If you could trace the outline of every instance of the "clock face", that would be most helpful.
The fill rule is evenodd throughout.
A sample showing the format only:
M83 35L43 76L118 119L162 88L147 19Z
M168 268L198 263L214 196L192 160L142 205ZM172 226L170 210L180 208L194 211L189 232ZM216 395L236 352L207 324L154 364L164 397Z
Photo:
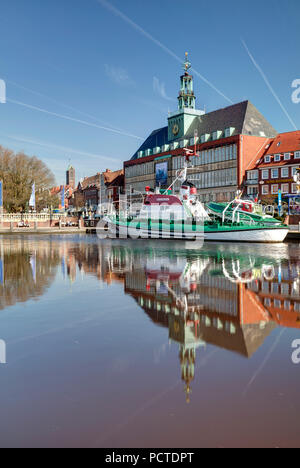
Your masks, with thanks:
M178 124L174 124L173 128L172 129L173 134L176 135L179 133L179 128Z

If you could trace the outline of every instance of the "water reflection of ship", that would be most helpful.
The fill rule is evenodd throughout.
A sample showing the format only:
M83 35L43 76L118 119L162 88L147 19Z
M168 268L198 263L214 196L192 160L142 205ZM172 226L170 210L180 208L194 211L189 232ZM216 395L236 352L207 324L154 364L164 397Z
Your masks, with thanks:
M281 322L274 317L274 311L270 310L263 299L260 285L268 284L270 290L279 278L282 285L288 283L294 295L290 311L297 311L299 307L299 264L292 258L289 262L287 257L280 255L276 258L249 254L237 255L232 252L202 252L190 257L167 255L152 250L150 258L141 256L139 252L131 253L130 267L125 273L125 292L133 297L155 324L168 327L170 339L179 344L180 349L179 353L182 378L184 382L188 401L191 383L194 378L196 353L197 348L206 344L211 344L227 350L233 351L248 358L252 356L278 324L288 326L298 326L298 314L294 321L289 321L288 310L280 313Z

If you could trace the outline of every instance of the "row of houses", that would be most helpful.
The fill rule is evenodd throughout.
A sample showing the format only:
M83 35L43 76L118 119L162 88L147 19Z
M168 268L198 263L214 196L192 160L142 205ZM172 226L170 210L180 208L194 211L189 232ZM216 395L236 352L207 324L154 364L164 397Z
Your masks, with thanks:
M76 188L70 191L67 198L66 207L71 211L77 212L85 209L95 211L97 210L99 204L110 203L118 204L120 194L122 194L124 189L124 170L112 171L110 169L106 169L106 171L102 173L98 173L92 176L81 179Z

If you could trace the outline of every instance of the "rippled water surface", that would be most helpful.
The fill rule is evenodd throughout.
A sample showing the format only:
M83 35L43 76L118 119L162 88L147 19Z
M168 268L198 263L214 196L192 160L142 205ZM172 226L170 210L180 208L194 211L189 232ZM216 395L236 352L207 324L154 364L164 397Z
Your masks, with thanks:
M0 336L2 351L6 348L6 364L0 364L0 447L193 447L265 446L272 447L300 446L300 363L300 354L292 346L300 337L300 246L296 244L271 245L239 245L206 243L200 250L191 249L184 244L168 241L99 241L96 237L76 236L0 237Z

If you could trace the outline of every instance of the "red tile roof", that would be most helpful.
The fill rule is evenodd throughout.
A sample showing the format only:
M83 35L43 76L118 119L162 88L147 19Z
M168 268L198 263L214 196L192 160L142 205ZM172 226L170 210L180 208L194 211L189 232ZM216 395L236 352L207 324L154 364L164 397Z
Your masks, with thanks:
M300 151L300 131L296 131L292 132L284 133L278 135L277 137L273 139L273 142L268 150L269 151L265 154L269 154L271 155L276 154L296 151Z
M247 170L252 170L260 168L260 169L272 167L281 167L287 165L296 164L300 164L300 160L297 159L295 160L292 155L290 160L284 160L284 153L293 153L296 151L300 151L300 131L296 131L278 134L275 138L269 140L254 160ZM276 154L282 154L281 162L275 162L273 156ZM266 155L272 156L270 162L266 163L264 159Z

